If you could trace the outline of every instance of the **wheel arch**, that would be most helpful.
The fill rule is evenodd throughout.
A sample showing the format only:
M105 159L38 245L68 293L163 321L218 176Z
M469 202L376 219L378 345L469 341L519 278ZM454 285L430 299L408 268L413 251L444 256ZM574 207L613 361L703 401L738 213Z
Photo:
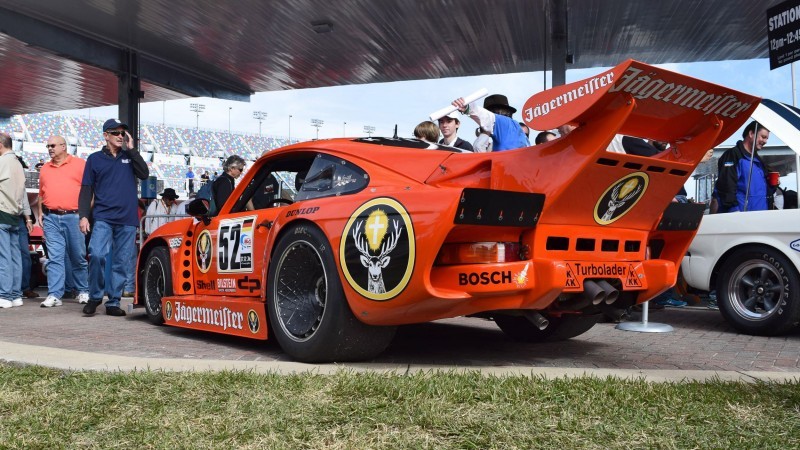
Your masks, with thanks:
M135 278L136 284L136 296L133 303L135 305L143 305L142 291L140 287L141 285L143 273L143 266L146 260L146 256L153 250L151 249L161 246L169 249L167 241L161 237L154 237L156 238L149 239L142 247L139 251L137 261ZM172 265L172 260L170 260L170 264Z

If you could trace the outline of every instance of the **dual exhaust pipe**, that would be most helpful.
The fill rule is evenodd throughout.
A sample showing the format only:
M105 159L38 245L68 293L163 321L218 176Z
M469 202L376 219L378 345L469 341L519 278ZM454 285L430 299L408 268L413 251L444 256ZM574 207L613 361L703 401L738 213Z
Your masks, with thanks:
M619 291L606 281L602 280L595 281L593 280L586 280L584 283L583 297L587 299L594 305L598 305L602 303L609 304L616 302L619 297Z

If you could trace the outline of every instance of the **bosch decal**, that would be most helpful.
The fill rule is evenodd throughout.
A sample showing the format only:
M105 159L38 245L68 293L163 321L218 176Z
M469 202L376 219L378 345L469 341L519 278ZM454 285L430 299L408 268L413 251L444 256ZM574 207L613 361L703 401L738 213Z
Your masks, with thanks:
M406 209L398 201L388 198L376 198L362 205L352 214L344 229L339 251L344 275L351 287L366 298L379 301L390 300L405 289L413 272L415 257L415 239L413 225Z
M606 189L596 204L594 211L594 218L597 223L601 225L608 225L622 218L627 212L631 210L642 197L647 189L649 182L649 176L643 172L637 172L628 175L620 179Z
M511 271L493 271L495 272L465 273L459 273L459 285L471 285L508 284L512 282L512 275Z
M202 273L208 272L211 264L212 256L212 252L211 250L212 246L210 233L207 229L200 233L196 242L195 257L198 268Z
M219 273L253 272L252 259L253 224L258 216L248 216L233 219L221 220L219 224L217 248L217 269Z

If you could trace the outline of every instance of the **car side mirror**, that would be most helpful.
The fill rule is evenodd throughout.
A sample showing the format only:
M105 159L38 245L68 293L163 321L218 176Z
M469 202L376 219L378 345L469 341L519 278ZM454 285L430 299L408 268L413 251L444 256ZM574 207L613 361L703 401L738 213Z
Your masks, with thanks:
M208 202L204 199L196 198L186 205L186 213L192 216L199 220L202 220L204 224L210 223L210 219L208 216L209 210L208 206Z

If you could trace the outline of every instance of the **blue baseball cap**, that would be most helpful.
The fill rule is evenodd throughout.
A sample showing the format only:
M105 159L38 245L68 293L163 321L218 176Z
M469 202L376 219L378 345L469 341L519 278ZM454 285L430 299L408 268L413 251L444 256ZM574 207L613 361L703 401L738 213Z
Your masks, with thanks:
M129 127L124 123L123 123L117 119L113 118L112 119L108 119L103 125L103 132L120 127L124 128L125 130L129 130Z

